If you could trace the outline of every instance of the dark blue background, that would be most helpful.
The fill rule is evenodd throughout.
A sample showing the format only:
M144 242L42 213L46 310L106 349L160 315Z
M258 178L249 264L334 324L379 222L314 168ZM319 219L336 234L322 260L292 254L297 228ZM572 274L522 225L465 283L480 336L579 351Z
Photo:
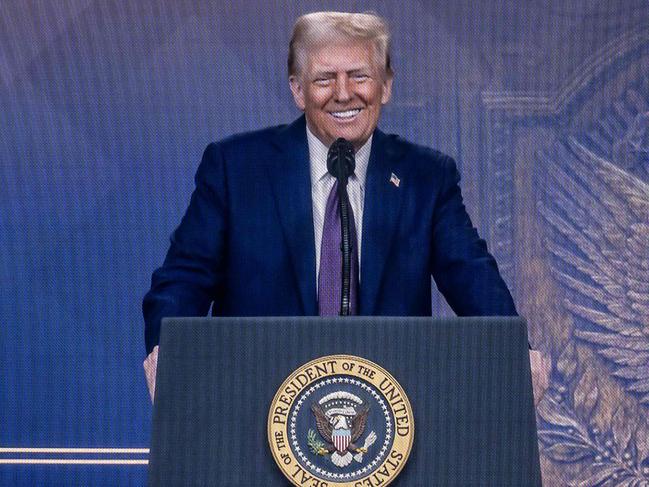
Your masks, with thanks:
M63 0L54 2L9 0L0 4L0 447L47 447L148 448L151 410L141 365L145 353L140 305L153 269L162 263L170 235L187 205L200 155L207 144L233 133L291 121L298 115L286 86L286 55L291 26L298 14L320 9L374 10L389 19L394 35L393 62L396 74L393 100L384 112L380 127L437 148L457 158L469 213L497 258L521 311L529 317L532 343L556 355L559 342L546 334L557 298L531 290L521 262L529 263L531 230L524 226L537 200L527 178L535 162L527 148L558 134L586 130L628 86L644 86L649 18L646 1L491 1L261 2L135 1ZM143 484L145 466L0 466L0 483ZM434 315L449 314L444 301L433 295ZM549 476L559 475L562 467L546 467ZM121 455L125 458L143 458L147 455Z

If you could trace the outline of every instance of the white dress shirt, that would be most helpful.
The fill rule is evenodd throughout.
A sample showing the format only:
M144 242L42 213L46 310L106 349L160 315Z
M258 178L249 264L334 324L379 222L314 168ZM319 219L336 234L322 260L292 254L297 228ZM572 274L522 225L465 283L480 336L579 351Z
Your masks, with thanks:
M327 171L327 162L328 148L307 127L307 137L309 149L314 230L315 242L316 278L316 290L318 284L322 235L327 201L330 193L335 183L335 178ZM355 154L355 171L348 181L347 190L354 217L357 239L357 249L359 265L359 283L360 279L362 228L365 186L367 170L371 148L372 136L367 141Z

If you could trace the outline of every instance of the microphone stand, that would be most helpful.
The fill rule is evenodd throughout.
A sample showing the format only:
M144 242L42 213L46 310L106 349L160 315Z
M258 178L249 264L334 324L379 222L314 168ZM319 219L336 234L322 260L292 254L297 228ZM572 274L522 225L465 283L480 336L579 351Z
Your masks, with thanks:
M352 242L350 223L350 205L348 195L346 189L349 175L353 174L355 167L354 149L351 143L343 138L339 138L332 145L329 150L327 164L329 172L338 180L339 209L341 218L341 236L342 270L341 303L340 316L350 316L351 269L352 249L355 242Z
M343 182L341 177L338 184L339 206L341 218L341 233L342 271L341 304L340 316L350 316L350 311L351 268L352 245L350 233L349 202L348 194L346 189L347 181L345 177Z

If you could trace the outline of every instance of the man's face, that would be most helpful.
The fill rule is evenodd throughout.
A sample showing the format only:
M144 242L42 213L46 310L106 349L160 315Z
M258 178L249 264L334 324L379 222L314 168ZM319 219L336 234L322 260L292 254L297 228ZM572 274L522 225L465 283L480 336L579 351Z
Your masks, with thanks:
M391 93L392 77L383 74L383 66L376 64L373 44L367 41L349 41L315 48L308 55L301 74L289 77L290 85L296 105L305 112L308 127L327 147L340 136L352 143L357 151L368 139L378 124L381 106L389 101Z

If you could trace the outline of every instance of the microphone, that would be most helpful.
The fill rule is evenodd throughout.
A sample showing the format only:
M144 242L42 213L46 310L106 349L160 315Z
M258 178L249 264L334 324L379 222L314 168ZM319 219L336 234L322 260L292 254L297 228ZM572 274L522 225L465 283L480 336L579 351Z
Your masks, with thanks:
M327 169L338 181L339 206L341 221L341 241L342 263L341 302L340 316L347 316L351 314L350 305L351 275L352 246L356 243L351 239L350 213L350 205L346 188L349 176L353 174L355 169L355 156L353 145L344 138L338 138L329 148L327 159Z
M329 173L338 179L340 185L344 187L347 185L348 177L354 173L355 167L355 158L354 149L352 143L343 138L339 138L332 143L329 149L327 159L327 168Z

